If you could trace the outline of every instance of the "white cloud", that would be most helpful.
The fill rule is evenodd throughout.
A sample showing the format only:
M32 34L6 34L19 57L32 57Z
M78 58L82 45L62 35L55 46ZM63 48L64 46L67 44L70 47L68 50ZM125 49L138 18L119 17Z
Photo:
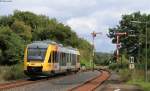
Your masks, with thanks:
M50 17L55 17L60 21L71 26L73 30L77 32L78 35L80 35L80 37L83 37L91 41L91 37L90 34L93 30L97 32L103 32L103 35L100 36L100 34L96 39L96 49L99 51L104 51L109 52L116 47L111 44L111 41L106 35L107 32L109 27L115 27L120 19L122 14L129 14L136 11L140 11L143 13L150 13L150 7L149 5L150 1L148 0L29 0L12 0L12 2L6 3L4 3L0 2L0 15L3 15L12 14L12 12L16 9L24 11L29 11L33 12L37 14L42 14L46 15Z
M23 11L30 11L37 14L41 14L48 15L50 13L48 12L53 12L53 13L55 12L47 7L40 6L42 7L24 7L20 10Z
M91 32L96 29L97 25L97 21L95 19L86 17L81 17L77 18L72 18L66 22L67 24L71 26L73 30L80 34L90 33Z

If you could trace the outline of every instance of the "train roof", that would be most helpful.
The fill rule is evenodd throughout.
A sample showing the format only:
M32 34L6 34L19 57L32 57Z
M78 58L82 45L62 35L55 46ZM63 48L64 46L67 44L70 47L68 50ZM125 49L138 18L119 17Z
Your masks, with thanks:
M58 47L58 50L61 52L74 54L80 55L79 51L77 50L79 49L72 48L62 47Z
M47 40L43 40L45 41L34 41L33 43L29 44L28 43L28 48L38 48L36 47L41 48L46 48L51 44L52 45L56 45L63 46L61 45L60 45L57 43L53 41Z
M73 48L69 46L70 47L65 47L61 44L59 44L53 41L49 40L44 40L46 41L35 41L32 43L27 45L29 49L30 48L46 48L50 45L54 45L58 46L58 50L65 53L69 53L76 54L80 55L80 54L77 48Z

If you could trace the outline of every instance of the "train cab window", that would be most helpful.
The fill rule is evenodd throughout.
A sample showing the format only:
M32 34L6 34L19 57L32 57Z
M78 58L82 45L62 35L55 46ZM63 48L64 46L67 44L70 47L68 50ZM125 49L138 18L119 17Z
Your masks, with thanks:
M27 57L28 61L29 60L35 61L33 60L37 61L36 60L40 61L44 61L45 56L46 54L46 50L48 49L44 48L28 48Z

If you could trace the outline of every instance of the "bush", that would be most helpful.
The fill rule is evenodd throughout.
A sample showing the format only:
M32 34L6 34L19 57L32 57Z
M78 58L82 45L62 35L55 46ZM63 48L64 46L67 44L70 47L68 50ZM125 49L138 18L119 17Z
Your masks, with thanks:
M120 73L121 78L123 81L127 81L131 79L132 78L132 74L131 70L127 69L121 69L123 70L119 70L119 75Z
M8 66L1 66L0 69L1 79L5 80L6 81L20 79L26 77L24 74L23 69L23 65L21 64L16 64L18 65Z
M109 65L109 69L112 69L113 70L117 69L118 65L117 67L117 63L113 63Z
M90 66L90 62L85 60L81 60L80 63L81 67L84 66L87 68L91 67Z
M113 70L118 68L121 69L127 69L129 66L129 62L127 58L126 59L125 55L121 55L121 56L118 62L117 63L113 63L117 61L116 60L110 64L109 63L109 68Z

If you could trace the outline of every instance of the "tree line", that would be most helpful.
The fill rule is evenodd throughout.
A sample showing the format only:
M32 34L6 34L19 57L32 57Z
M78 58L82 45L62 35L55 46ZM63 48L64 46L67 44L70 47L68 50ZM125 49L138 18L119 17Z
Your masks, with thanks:
M99 52L95 52L94 58L94 62L95 64L100 66L101 65L105 66L111 64L109 63L113 60L111 60L113 55L110 53L105 53Z
M109 31L108 37L112 39L112 43L116 43L116 38L115 33L118 32L125 32L128 34L121 37L120 38L120 42L121 46L119 50L121 54L120 56L123 55L125 55L126 58L129 59L129 57L133 56L135 59L135 63L140 64L145 64L146 56L145 57L146 53L146 51L147 49L148 58L147 56L148 61L148 65L150 68L150 54L149 56L150 52L150 36L149 38L150 32L150 14L142 14L139 12L134 12L134 13L123 15L122 14L122 18L117 26L113 28L110 28ZM147 42L147 46L148 48L146 49L146 28L147 30L147 36L148 34ZM114 59L116 59L116 53L114 53ZM146 23L147 21L147 25L146 27Z
M69 26L57 21L55 18L49 18L48 16L42 15L37 15L31 12L25 11L24 12L22 11L15 10L13 14L6 16L0 16L0 65L11 65L16 64L22 62L24 54L24 50L27 44L31 43L32 41L43 40L52 40L62 44L65 46L71 46L79 49L81 53L81 61L84 60L89 60L91 56L90 55L92 48L91 44L87 41L77 36L77 35Z

